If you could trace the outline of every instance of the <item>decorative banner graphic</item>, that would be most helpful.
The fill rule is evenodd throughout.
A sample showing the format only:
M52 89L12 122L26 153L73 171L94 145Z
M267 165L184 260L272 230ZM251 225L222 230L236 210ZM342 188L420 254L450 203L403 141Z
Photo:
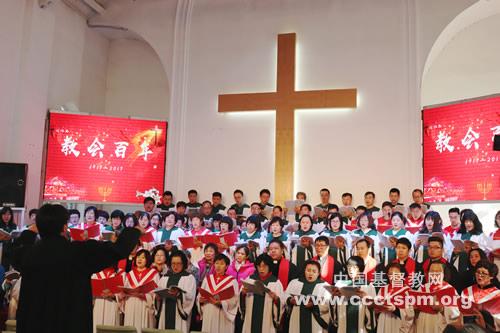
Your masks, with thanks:
M146 195L159 199L164 187L167 121L143 120L90 115L82 115L50 112L44 193L44 200L55 200L123 203L141 203Z
M500 200L500 152L493 150L493 136L500 134L500 96L496 95L477 99L464 101L448 104L444 106L426 107L423 111L423 149L424 197L427 202L445 202L491 200Z

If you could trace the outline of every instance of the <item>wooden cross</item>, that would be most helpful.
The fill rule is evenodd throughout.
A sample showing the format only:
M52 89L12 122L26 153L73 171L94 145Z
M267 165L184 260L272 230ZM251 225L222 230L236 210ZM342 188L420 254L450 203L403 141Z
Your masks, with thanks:
M300 91L295 91L295 55L296 33L278 34L277 77L277 92L233 94L224 94L218 96L218 112L276 110L275 159L275 176L274 199L277 204L283 204L285 200L293 199L294 151L294 109L334 108L353 108L357 106L357 89L343 89Z

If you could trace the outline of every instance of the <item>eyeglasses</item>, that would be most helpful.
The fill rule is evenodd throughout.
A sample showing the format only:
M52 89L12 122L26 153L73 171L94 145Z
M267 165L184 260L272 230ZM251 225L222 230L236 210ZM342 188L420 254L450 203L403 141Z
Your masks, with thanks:
M479 276L489 276L489 272L485 271L487 272L483 271L476 271L475 274Z

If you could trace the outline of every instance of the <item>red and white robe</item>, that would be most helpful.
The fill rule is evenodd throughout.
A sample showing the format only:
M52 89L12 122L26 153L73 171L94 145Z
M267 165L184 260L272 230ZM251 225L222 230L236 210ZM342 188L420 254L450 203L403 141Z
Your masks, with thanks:
M377 328L377 333L405 333L410 332L414 318L414 312L412 307L408 305L398 310L393 304L392 312L381 312L378 319ZM404 297L408 294L409 286L399 287L394 287L390 284L381 288L378 293L378 296L385 299L392 299L395 297ZM399 311L399 317L397 313Z
M132 326L136 327L139 333L140 333L142 328L155 328L154 313L154 293L151 292L145 295L146 300L135 297L130 297L125 300L124 309L124 326ZM125 288L136 288L149 282L154 280L157 285L160 277L156 269L152 268L147 268L140 272L135 267L133 270L126 274L124 284Z
M115 301L109 299L101 298L94 298L93 314L94 332L96 325L120 325L119 306L118 299L115 294ZM118 275L124 275L122 270L115 271L114 267L110 267L92 275L91 279L96 280L102 280L114 277Z
M460 312L458 306L445 306L443 313L439 313L433 314L424 312L420 312L417 317L415 321L415 333L442 333L448 324L453 323L460 319ZM431 292L435 292L441 289L448 288L455 288L446 282L444 281L442 285L427 283L420 288L420 291L429 293ZM456 292L455 290L455 294L458 295Z
M199 312L202 317L202 331L209 333L230 332L234 332L234 323L237 312L239 295L238 290L238 283L234 277L227 275L219 276L216 274L210 274L203 280L201 288L206 290L213 295L219 293L228 288L233 288L234 296L229 299L221 301L221 308L218 307L210 303L206 303L201 306L199 302L200 295L198 295L197 301Z
M203 247L200 247L196 248L188 249L191 253L191 261L193 265L197 266L197 264L204 256L204 249ZM203 235L210 234L210 230L204 227L203 227L199 230L190 230L186 231L186 236L199 236Z
M500 289L492 285L491 285L484 289L482 289L476 284L469 287L462 291L462 297L468 297L472 298L472 302L478 304L481 308L485 303L492 304L492 303L496 304L495 309L490 306L483 309L491 314L493 318L495 331L500 331L500 311L498 304L500 304Z

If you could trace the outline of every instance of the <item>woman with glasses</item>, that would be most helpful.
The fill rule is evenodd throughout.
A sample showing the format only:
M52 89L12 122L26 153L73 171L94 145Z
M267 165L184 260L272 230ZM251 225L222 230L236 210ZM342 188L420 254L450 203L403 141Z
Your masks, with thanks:
M188 260L185 254L181 251L174 251L170 257L168 262L169 268L169 273L160 279L158 289L167 289L164 297L160 298L161 302L157 310L158 324L158 328L163 329L167 329L178 330L184 332L189 332L189 325L191 320L190 316L196 296L196 282L194 276L186 271L188 264Z

